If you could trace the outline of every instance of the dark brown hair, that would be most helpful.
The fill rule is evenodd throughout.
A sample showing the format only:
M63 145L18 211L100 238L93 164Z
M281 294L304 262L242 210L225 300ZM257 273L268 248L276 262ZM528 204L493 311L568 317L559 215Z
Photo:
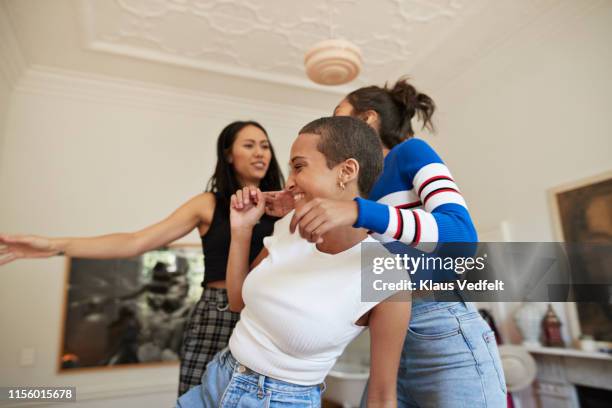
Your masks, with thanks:
M235 171L234 166L228 162L228 157L237 135L242 129L248 126L254 126L262 130L268 139L271 153L271 158L268 169L264 177L260 182L259 188L263 191L272 191L281 190L284 185L284 181L282 173L278 164L274 150L266 131L258 122L252 121L238 121L228 124L221 132L217 141L217 161L215 171L213 175L208 182L206 191L217 192L224 204L228 204L231 197L238 189L244 187L239 184Z
M316 148L325 156L327 165L329 169L348 159L353 158L359 163L358 186L361 195L367 197L383 169L383 156L381 143L374 130L364 122L356 118L345 116L319 118L309 123L300 130L299 134L315 134L321 136Z
M434 101L428 96L417 91L415 87L409 84L406 77L401 77L390 89L386 83L384 87L374 86L363 87L348 94L346 99L353 107L353 116L360 117L368 110L376 111L380 119L378 133L385 147L391 149L396 145L414 136L414 132L411 121L415 115L423 124L423 128L427 128L433 131L434 127L431 119L436 107Z

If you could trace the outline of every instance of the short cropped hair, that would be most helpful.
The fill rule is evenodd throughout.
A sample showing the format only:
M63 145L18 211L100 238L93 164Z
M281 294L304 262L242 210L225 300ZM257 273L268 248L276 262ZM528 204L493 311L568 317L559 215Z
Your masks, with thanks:
M336 116L317 119L307 124L300 130L299 134L315 134L321 136L317 148L325 157L327 166L331 169L338 164L348 159L353 158L359 163L358 186L361 197L367 197L383 169L383 160L382 143L374 130L362 120L347 116Z

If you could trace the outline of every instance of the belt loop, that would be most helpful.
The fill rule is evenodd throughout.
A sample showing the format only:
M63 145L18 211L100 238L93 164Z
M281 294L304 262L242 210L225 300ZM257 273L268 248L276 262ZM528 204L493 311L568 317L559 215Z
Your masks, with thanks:
M229 301L225 293L220 289L218 289L216 295L216 299L217 305L216 307L218 311L223 312L228 310L229 308Z
M262 399L264 396L264 388L265 376L260 374L259 376L258 383L258 387L257 394L259 399Z
M456 287L455 291L459 299L464 305L465 306L467 306L467 302L464 292L457 288Z
M232 371L234 371L238 365L236 361L233 357L230 350L229 351L229 346L227 346L222 350L224 350L223 354L224 356L225 364L226 364L230 367Z

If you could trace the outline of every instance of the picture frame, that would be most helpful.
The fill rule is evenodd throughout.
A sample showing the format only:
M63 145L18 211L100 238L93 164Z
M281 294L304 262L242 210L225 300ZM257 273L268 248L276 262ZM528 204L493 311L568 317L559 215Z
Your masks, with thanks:
M184 329L195 305L201 296L204 271L202 244L174 244L147 252L140 256L125 259L96 260L66 257L65 266L65 280L62 324L57 367L58 373L71 373L81 370L96 370L178 364Z
M559 242L585 242L612 243L612 187L612 171L608 171L601 174L561 185L549 190L549 203L551 212L554 235ZM592 336L602 347L612 349L612 339L609 334L598 339L597 332L612 333L612 309L603 311L597 306L584 303L567 302L565 306L570 336L575 344L584 335Z

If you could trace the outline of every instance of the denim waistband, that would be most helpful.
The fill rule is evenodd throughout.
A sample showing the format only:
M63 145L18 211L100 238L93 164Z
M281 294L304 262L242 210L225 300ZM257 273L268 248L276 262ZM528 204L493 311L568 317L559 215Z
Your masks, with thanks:
M301 385L288 382L267 376L259 373L243 365L235 359L227 346L226 348L221 351L220 360L221 365L228 367L232 371L241 374L241 380L276 392L287 393L307 393L317 389L325 390L325 384L305 385Z
M429 312L436 310L449 308L460 304L463 302L442 302L423 300L418 302L414 302L412 306L412 316L416 315Z
M431 312L437 310L448 309L453 308L457 309L457 306L463 306L466 311L470 312L477 311L476 307L473 303L469 302L448 302L426 301L421 301L413 303L412 310L412 316L416 316L422 314Z

